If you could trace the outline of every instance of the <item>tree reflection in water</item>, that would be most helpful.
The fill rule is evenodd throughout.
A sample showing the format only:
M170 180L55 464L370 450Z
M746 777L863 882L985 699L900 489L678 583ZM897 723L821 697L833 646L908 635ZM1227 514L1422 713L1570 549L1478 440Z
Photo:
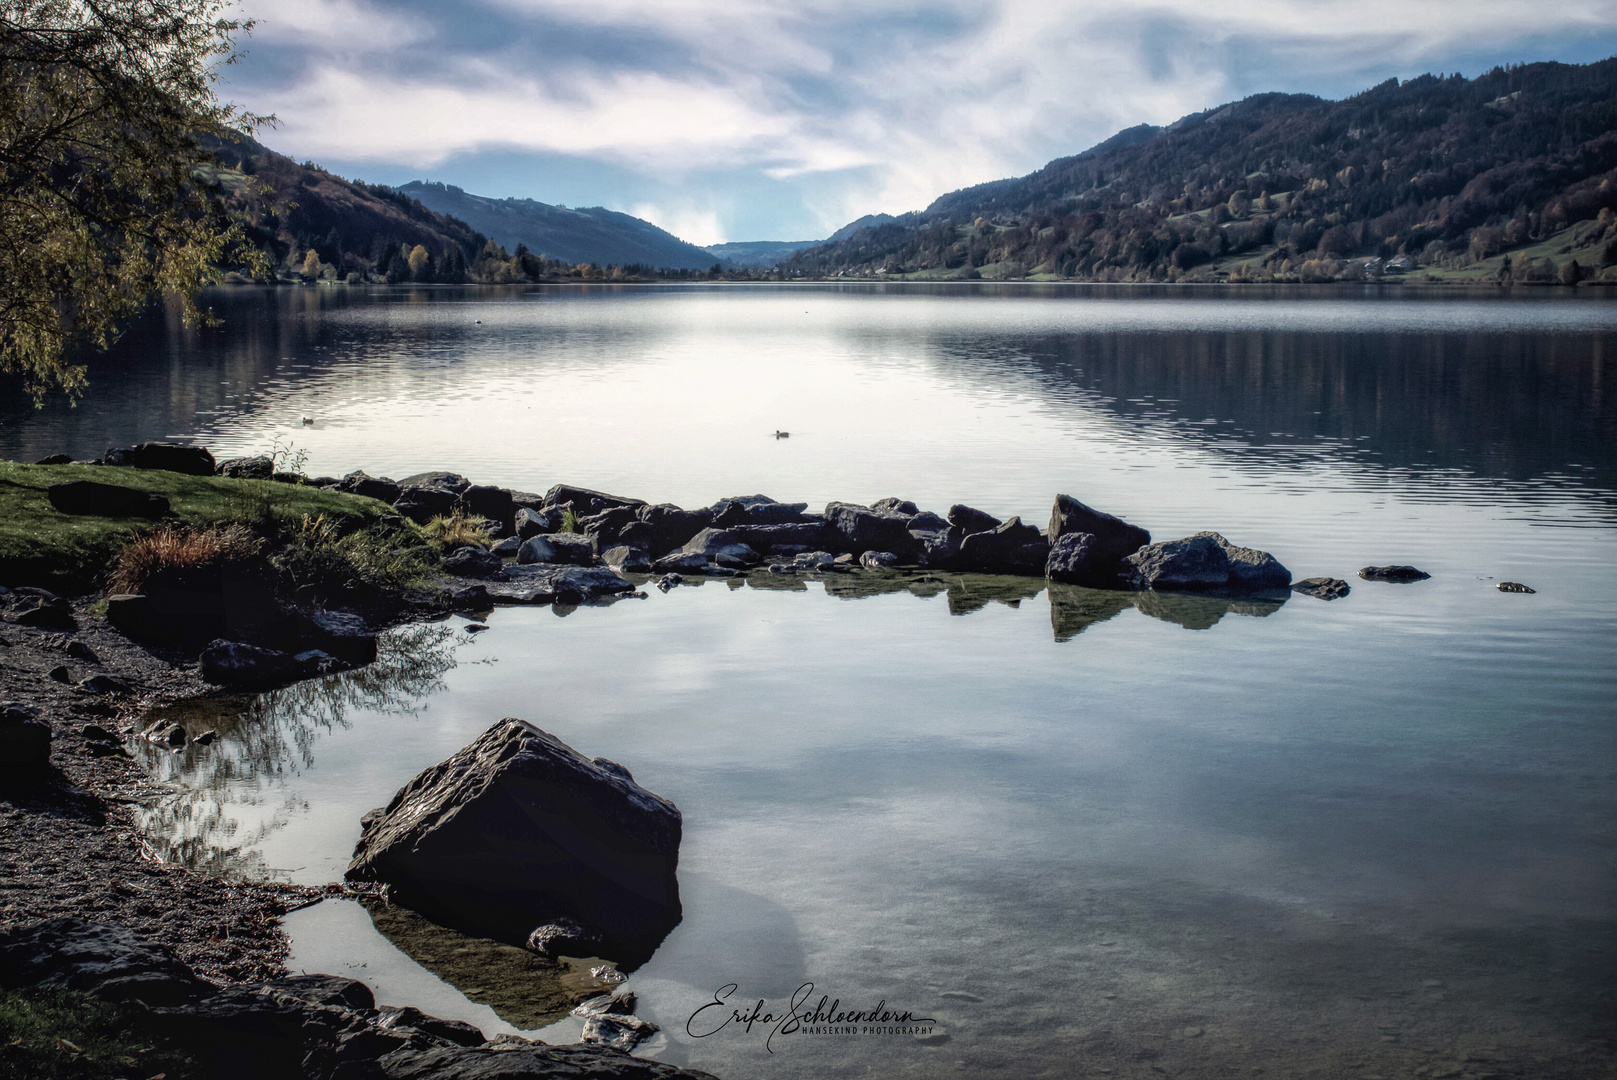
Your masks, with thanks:
M413 716L428 696L443 687L443 676L456 665L454 628L432 623L398 627L379 636L377 660L365 667L304 681L257 695L211 696L172 703L153 710L142 718L141 730L168 719L182 724L190 740L210 728L218 733L216 741L204 747L191 742L179 753L140 739L134 740L134 751L151 775L171 792L138 810L141 828L164 860L207 873L275 877L279 872L266 866L258 848L301 802L285 783L313 765L315 744L326 732L349 728L351 711Z

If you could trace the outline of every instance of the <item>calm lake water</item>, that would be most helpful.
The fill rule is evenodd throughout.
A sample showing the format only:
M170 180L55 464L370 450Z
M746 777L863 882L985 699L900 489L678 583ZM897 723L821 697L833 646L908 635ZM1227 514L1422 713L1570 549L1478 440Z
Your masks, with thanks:
M340 878L365 813L505 714L527 718L589 755L613 758L684 811L683 923L629 983L665 1034L646 1052L733 1077L1178 1075L1609 1076L1617 973L1617 305L1586 292L1466 296L1398 291L1162 289L983 286L228 291L212 295L225 326L194 332L159 320L130 332L78 408L6 409L0 455L29 459L171 436L198 440L222 456L292 445L311 473L453 471L536 492L562 481L690 507L753 492L815 504L898 495L940 512L957 501L1043 523L1061 491L1172 538L1208 528L1273 553L1296 575L1351 579L1345 600L1251 604L1046 587L1038 580L909 575L807 584L717 581L602 607L497 610L474 639L456 621L395 632L376 668L178 713L221 742L148 761L171 791L147 819L177 860L318 883ZM522 976L443 960L468 943L431 943L348 902L329 902L289 917L296 968L354 973L388 999L510 1031L546 1026L511 997ZM687 1018L725 984L778 1008L804 983L857 1009L886 1005L937 1020L931 1041L885 1034L686 1033ZM1407 587L1358 581L1359 566L1411 562L1434 576ZM1527 582L1535 595L1500 594L1498 580Z

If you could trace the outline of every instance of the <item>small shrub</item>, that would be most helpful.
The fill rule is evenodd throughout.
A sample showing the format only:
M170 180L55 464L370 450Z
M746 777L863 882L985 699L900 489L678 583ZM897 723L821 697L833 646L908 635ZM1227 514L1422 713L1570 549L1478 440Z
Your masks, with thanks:
M311 519L306 516L271 561L286 587L293 593L307 599L325 599L344 594L368 599L384 594L426 587L439 557L412 526L397 527L378 525L347 532L320 517Z
M468 545L487 546L489 537L482 527L464 516L463 511L456 509L453 514L446 516L441 515L433 517L423 528L423 532L429 537L437 541L441 548L447 550Z
M131 539L120 551L112 568L109 583L112 592L139 593L156 581L176 586L215 577L226 564L247 562L259 556L260 542L244 525L236 524L198 529L164 527Z
M580 518L570 505L563 511L560 529L559 531L565 533L579 533Z

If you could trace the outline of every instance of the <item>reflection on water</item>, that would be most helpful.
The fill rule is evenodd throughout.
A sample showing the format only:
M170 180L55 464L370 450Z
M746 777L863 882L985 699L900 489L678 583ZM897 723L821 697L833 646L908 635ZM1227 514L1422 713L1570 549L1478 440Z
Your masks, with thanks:
M155 708L141 719L141 730L168 720L180 723L191 740L211 728L218 738L205 746L191 741L178 753L143 739L134 739L137 755L153 776L172 790L170 794L139 811L141 825L164 860L205 872L280 876L287 869L266 866L260 850L268 837L286 825L289 813L308 809L296 792L295 777L315 764L315 745L327 732L350 727L349 714L360 710L370 715L409 715L432 693L443 688L443 676L455 666L453 628L429 623L401 627L380 635L375 663L251 696L221 696L181 701Z

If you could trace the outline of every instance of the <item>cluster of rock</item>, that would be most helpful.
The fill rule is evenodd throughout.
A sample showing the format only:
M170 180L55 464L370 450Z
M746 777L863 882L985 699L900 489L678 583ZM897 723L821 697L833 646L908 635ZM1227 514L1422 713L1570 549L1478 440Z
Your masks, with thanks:
M316 1080L363 1077L379 1080L470 1080L493 1077L556 1078L594 1077L609 1080L713 1080L709 1074L631 1056L611 1044L643 1021L617 1013L617 1023L602 1024L598 1037L582 1045L555 1046L507 1034L488 1039L472 1024L429 1016L412 1007L378 1006L369 987L355 980L326 974L298 974L259 984L212 985L199 978L166 948L149 944L119 926L57 919L0 930L0 986L15 989L59 988L87 993L111 1002L140 1004L149 1031L186 1049L208 1076Z
M470 745L406 783L387 806L368 814L347 875L350 880L387 883L397 900L443 924L478 935L527 946L545 955L607 956L630 968L646 961L682 916L676 872L683 819L675 805L639 786L626 768L603 758L589 759L527 721L506 717Z

